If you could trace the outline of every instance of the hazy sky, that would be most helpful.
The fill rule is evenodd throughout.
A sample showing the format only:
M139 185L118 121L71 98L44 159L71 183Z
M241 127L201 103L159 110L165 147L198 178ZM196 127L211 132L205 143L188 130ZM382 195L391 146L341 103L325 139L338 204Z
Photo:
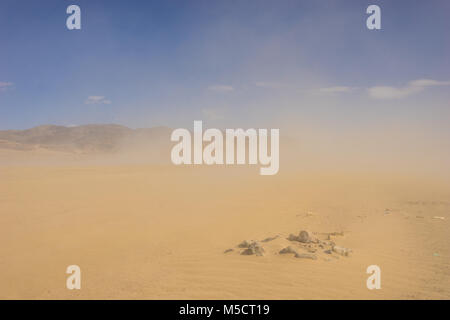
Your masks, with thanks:
M2 0L0 4L0 129L20 129L42 124L72 125L90 123L120 123L131 127L170 126L192 126L192 120L203 120L212 126L278 127L287 121L325 126L347 126L357 124L362 127L389 123L393 124L418 123L447 132L450 115L450 1L441 0L419 1L364 1L248 0L162 1L44 0L40 1ZM371 3L381 6L382 30L371 31L366 28L366 9ZM81 7L82 29L70 31L66 29L66 7L74 3Z

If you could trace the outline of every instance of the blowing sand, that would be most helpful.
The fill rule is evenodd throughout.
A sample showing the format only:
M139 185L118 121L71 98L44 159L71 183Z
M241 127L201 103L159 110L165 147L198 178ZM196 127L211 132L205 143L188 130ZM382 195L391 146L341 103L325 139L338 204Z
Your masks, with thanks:
M53 165L2 165L0 172L0 299L89 299L94 298L117 299L341 299L450 299L450 293L450 187L411 178L375 175L281 173L273 177L259 176L255 170L230 168L219 169L175 167L171 165ZM296 259L293 254L278 253L287 246L295 245L299 251L302 244L287 240L290 234L296 235L302 230L307 230L324 241L331 240L337 245L352 250L349 256L325 253L326 248L315 247L317 259ZM82 290L66 290L66 267L73 264L80 266L82 275ZM366 269L369 265L378 265L381 269L381 290L368 290ZM257 240L264 248L264 255L241 255L238 246L244 240Z

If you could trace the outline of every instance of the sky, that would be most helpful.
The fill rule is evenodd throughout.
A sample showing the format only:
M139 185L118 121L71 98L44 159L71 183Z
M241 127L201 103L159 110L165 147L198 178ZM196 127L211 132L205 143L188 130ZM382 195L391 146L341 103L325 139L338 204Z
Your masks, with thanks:
M336 129L351 134L363 128L386 130L410 126L450 137L449 121L450 117L450 2L445 0L347 1L265 0L163 1L45 0L41 1L1 0L0 5L0 129L24 129L43 124L76 125L91 123L117 123L134 128L158 126L191 127L194 120L203 120L207 126L228 127L287 127L301 131L310 128ZM66 26L66 8L73 3L81 7L81 30L68 30ZM366 9L371 3L381 7L381 30L368 30L366 26Z

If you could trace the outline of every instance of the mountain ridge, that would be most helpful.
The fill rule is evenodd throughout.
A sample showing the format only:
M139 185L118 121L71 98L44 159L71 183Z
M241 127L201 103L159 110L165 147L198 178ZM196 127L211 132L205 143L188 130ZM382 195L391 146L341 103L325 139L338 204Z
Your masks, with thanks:
M170 135L171 129L167 127L140 128L134 129L118 124L91 124L76 126L65 126L46 124L22 130L0 130L0 149L31 150L42 148L50 150L83 153L113 152L126 148L127 145L135 145L143 143L147 144L149 143L166 144L170 142Z

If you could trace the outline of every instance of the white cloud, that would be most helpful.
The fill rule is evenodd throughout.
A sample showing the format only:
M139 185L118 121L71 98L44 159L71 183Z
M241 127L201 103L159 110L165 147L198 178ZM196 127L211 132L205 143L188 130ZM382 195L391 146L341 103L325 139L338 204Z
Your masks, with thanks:
M407 97L425 90L425 88L435 86L446 86L450 85L450 81L440 81L429 79L417 79L409 82L406 86L402 87L382 86L377 86L368 88L368 93L371 98L378 99L399 99Z
M85 104L111 104L111 101L107 99L103 96L89 96L85 102Z
M230 92L234 90L235 89L231 86L227 85L213 85L208 87L208 90L216 92Z
M376 86L368 89L369 96L375 99L401 99L423 90L423 87L419 86L409 86L400 88L385 86Z
M340 93L346 93L350 92L356 88L345 86L333 86L335 87L330 87L320 88L319 91L323 93L331 94Z
M412 86L428 87L429 86L445 86L450 85L450 81L440 81L429 79L418 79L420 80L415 80L410 82L409 84Z
M3 91L9 90L7 89L13 86L13 83L9 82L0 82L0 92Z
M265 88L269 88L273 89L282 88L287 86L281 83L273 82L257 82L254 84L258 87Z

